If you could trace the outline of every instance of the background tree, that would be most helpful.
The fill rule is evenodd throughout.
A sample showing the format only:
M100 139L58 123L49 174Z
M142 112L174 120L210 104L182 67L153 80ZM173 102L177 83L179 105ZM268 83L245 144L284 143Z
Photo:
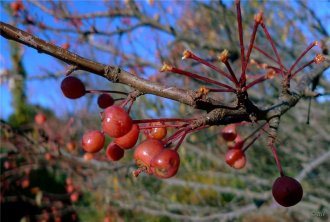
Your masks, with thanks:
M257 85L249 89L249 99L263 111L275 104L281 107L281 124L277 135L278 153L287 175L295 177L302 182L305 194L302 202L294 207L284 210L273 203L270 191L272 183L278 174L273 158L267 144L267 135L259 138L247 152L247 167L240 172L226 166L224 158L227 149L226 143L219 135L219 127L214 126L189 136L180 148L181 166L178 174L174 179L162 180L144 176L134 179L129 174L135 169L131 156L133 152L127 152L124 159L117 163L107 161L104 152L95 155L91 162L83 161L81 151L64 148L71 140L80 140L83 132L100 126L96 97L88 95L78 102L67 101L52 87L47 88L53 95L53 108L62 121L47 121L47 125L41 125L33 143L25 138L33 135L26 132L10 134L2 140L6 142L4 157L12 148L31 163L46 157L49 152L54 159L47 168L58 169L74 178L75 184L81 184L83 199L74 208L82 219L107 216L117 220L133 218L137 220L177 220L198 221L229 220L239 217L242 221L257 220L289 220L307 218L311 220L326 219L326 217L315 217L315 212L325 212L329 207L329 182L327 178L329 152L327 148L329 127L329 103L324 97L329 90L329 78L325 72L329 65L328 61L309 69L305 69L294 78L290 86L300 95L286 100L281 95L281 78L277 77ZM226 78L193 60L181 61L182 52L186 49L226 71L226 65L217 61L217 56L226 48L229 52L229 60L235 73L239 73L241 68L240 45L236 23L236 11L235 4L223 2L123 2L97 2L95 7L85 8L89 3L74 4L69 2L40 2L36 1L17 3L24 5L17 8L3 2L3 7L12 7L13 15L22 28L48 41L34 43L24 33L22 38L10 36L1 23L1 35L29 45L69 63L76 62L77 66L68 67L51 59L44 60L53 65L39 68L42 75L29 74L28 79L47 79L45 84L53 85L49 78L62 76L69 69L79 69L73 73L87 83L88 89L98 88L131 92L129 85L140 92L154 95L139 96L134 103L130 115L135 119L170 117L184 118L197 116L204 120L207 112L236 104L236 95L228 93L211 93L204 95L202 90L205 83L195 78L180 77L172 73L158 71L164 62L216 80L226 84L231 84ZM323 55L327 56L329 36L326 26L327 14L317 13L315 6L301 2L278 2L266 3L242 2L244 40L247 46L252 31L254 14L264 10L264 20L286 67L292 65L306 47L315 40L319 40ZM259 48L252 51L249 72L248 80L256 78L265 73L263 62L275 67L276 61L267 57L263 52L271 54L273 50L261 28L258 28L255 46ZM225 115L207 124L217 125L254 120L246 110L225 109ZM111 65L108 72L104 72L105 66L76 58L71 54L48 43L53 41L58 45L88 59ZM257 128L257 124L239 126L239 134L246 137ZM111 84L98 77L82 75L88 71L125 84ZM304 125L308 115L308 98L314 98L309 126ZM316 53L311 51L300 63L308 62ZM269 120L264 111L256 120ZM25 146L21 147L15 143L23 136ZM65 125L65 133L51 130ZM37 152L23 153L25 147ZM309 84L316 92L305 89ZM36 58L42 58L41 54L32 54ZM73 124L68 117L75 116ZM43 131L46 135L46 141L42 138ZM277 98L289 104L277 102ZM136 79L134 75L148 80ZM213 86L205 85L209 90ZM169 135L175 133L169 129ZM44 147L38 156L40 147ZM96 115L90 116L90 111Z

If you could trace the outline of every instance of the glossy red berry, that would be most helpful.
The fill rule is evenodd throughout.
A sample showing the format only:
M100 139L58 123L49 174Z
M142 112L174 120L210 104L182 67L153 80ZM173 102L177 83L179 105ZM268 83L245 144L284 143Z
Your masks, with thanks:
M227 152L225 157L226 161L227 164L236 169L240 169L244 167L246 163L246 158L244 152L240 149L229 149Z
M43 113L40 113L36 114L34 119L36 124L39 125L41 125L45 123L47 119L45 115Z
M126 111L122 108L118 106L111 106L107 108L106 108L102 114L102 127L104 132L110 136L116 138L123 136L129 132L132 126L133 122L132 120Z
M81 80L77 78L72 76L69 76L62 80L61 87L61 89L64 95L68 98L72 99L76 99L81 97L85 95L86 92L85 87L85 86Z
M244 141L245 142L238 133L236 137L234 140L235 141L228 141L227 143L228 149L242 149L244 145Z
M222 132L222 137L227 141L231 141L235 140L235 139L237 135L236 127L235 124L230 124L228 125L223 128L221 134Z
M136 143L138 139L139 135L139 127L137 124L133 124L131 129L128 133L121 137L115 138L114 143L115 143L123 149L128 149L133 148Z
M278 178L277 178L274 183L272 189L272 193L276 201L281 205L285 207L289 207L295 205L299 202L301 201L303 194L303 190L301 185L298 181L291 177L286 176L282 176Z
M124 150L120 148L117 144L113 143L110 143L107 148L106 153L106 155L109 160L116 161L120 160L124 155Z
M151 168L153 175L154 175L159 178L169 178L175 176L179 168L180 162L180 158L178 152L174 150L168 149L163 149L160 153L155 156L151 161Z
M98 98L97 102L99 107L103 109L107 108L108 107L113 105L114 104L114 100L112 96L109 94L101 94Z
M92 131L87 132L83 135L82 142L82 146L85 151L90 153L94 153L100 151L104 146L105 141L105 137L103 133L97 130Z
M91 153L85 153L83 156L83 157L85 161L89 161L93 159L94 157L95 156Z
M154 139L161 140L165 137L167 133L167 129L164 127L160 127L162 128L153 128L149 130L148 129L147 136L149 138ZM163 124L159 123L152 123L151 126L160 126Z
M134 159L139 168L140 169L145 172L149 174L153 173L152 172L150 168L151 160L164 149L163 143L161 141L154 139L148 139L143 142L137 146L134 152ZM137 173L136 176L140 173Z

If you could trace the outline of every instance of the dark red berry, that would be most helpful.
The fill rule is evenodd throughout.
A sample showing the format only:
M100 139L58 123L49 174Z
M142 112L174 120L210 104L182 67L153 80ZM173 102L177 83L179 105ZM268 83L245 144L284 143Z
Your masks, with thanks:
M103 109L107 108L108 107L113 105L114 104L114 100L112 96L109 94L101 94L98 98L97 102L99 107Z
M91 131L84 134L82 140L82 145L84 150L89 153L94 153L99 151L103 148L105 141L105 137L103 133L97 130L93 130L95 131Z
M81 97L85 95L86 92L85 87L85 86L81 80L77 78L72 76L69 76L62 80L61 87L61 89L64 95L68 98L72 99L76 99Z
M224 140L228 141L232 141L236 138L237 134L236 128L235 124L230 124L228 125L223 128L221 134L222 132L222 138L223 136Z
M295 205L299 202L301 201L303 194L303 190L301 185L298 181L291 177L286 176L282 176L278 178L277 178L274 183L272 189L272 193L276 201L281 205L285 207L289 207Z
M120 148L117 144L113 143L110 143L107 148L106 153L106 155L109 160L116 161L120 160L124 155L124 150Z
M104 132L110 136L116 138L123 136L129 132L132 126L133 122L132 120L126 111L122 108L118 106L111 106L107 108L106 108L102 114L102 127Z

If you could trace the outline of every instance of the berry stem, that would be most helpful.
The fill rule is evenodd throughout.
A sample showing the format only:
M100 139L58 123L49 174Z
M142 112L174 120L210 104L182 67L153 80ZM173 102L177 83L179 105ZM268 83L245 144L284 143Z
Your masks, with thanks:
M104 90L85 90L86 93L98 94L105 93L111 93L115 94L128 95L128 93L120 91Z
M288 79L290 80L295 77L297 73L298 73L302 70L309 66L315 62L314 59L306 63L299 68L291 75L289 73Z
M165 124L163 125L155 125L151 126L149 125L143 126L139 126L139 129L143 130L144 129L162 128L180 128L185 126L188 124Z
M290 68L288 72L288 77L286 78L291 79L291 73L292 71L301 59L305 56L307 52L311 50L312 48L318 44L318 43L319 42L315 41L309 45L302 53L295 62Z
M161 122L161 123L168 122L186 122L188 123L193 121L196 119L191 119L175 118L160 118L158 119L147 119L137 120L133 120L133 123L138 123L136 124L144 123ZM155 127L158 128L159 128L159 126Z
M266 36L272 47L275 53L277 60L277 61L280 66L282 75L283 77L285 73L284 72L284 67L282 63L279 55L274 42L270 35L266 26L262 21L261 24L261 25L265 34L266 34Z
M210 91L208 92L234 92L232 90L226 89L220 89L212 88L208 88L206 89Z
M227 61L229 60L227 60L223 61L223 62L231 75L233 79L236 86L237 88L239 85L239 83L237 79L235 74L232 69L229 62Z
M246 80L246 70L249 62L250 54L251 54L255 39L257 30L262 18L262 14L260 13L256 16L255 20L252 34L250 40L249 46L246 57L246 62L244 66L244 69L242 70L242 74L240 78L240 84L245 84Z
M285 176L284 175L279 159L277 155L276 150L274 144L270 144L271 149L277 165L279 171L281 176Z
M229 79L230 81L235 83L235 81L233 77L224 71L215 66L211 64L207 61L197 56L191 52L187 50L184 53L183 59L188 58L189 58L201 63L214 70L223 76Z
M189 131L184 131L184 132L180 139L176 145L174 149L176 151L177 151L182 143L188 132Z
M252 47L255 49L265 56L269 59L276 63L276 64L280 65L276 59L272 56L257 46L255 45Z
M240 50L241 56L241 61L242 73L240 79L242 78L244 72L245 62L244 44L243 35L242 19L241 12L240 4L240 0L236 0L235 4L236 4L237 17L237 21L239 34Z
M186 76L196 79L198 79L208 83L214 84L228 89L232 91L233 92L237 91L232 87L226 84L221 83L215 80L205 77L199 75L186 71L173 67L172 67L168 65L164 65L161 71L170 71L170 72Z

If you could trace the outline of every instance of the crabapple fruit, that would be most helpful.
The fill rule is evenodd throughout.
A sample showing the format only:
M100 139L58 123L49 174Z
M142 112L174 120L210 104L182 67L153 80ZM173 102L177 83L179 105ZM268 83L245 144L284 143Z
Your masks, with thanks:
M108 107L113 105L114 104L114 100L112 96L109 94L104 94L106 93L102 94L98 97L98 98L97 102L99 107L103 109L107 108Z
M298 181L291 177L286 176L282 176L277 178L273 184L272 188L272 192L273 196L277 202L281 205L285 207L289 207L297 204L297 203L301 201L303 194L303 190L301 185Z
M105 141L105 137L103 133L97 130L92 130L94 131L87 132L83 135L82 142L83 149L87 152L91 153L95 153L99 151L103 148Z
M41 125L45 123L47 119L45 115L43 113L40 113L36 114L34 119L36 124L39 125Z
M162 127L158 128L157 127L150 129L147 133L147 137L153 139L161 140L165 137L167 133L167 129L164 127ZM161 123L151 123L151 126L163 125Z
M233 141L236 137L237 136L236 125L234 124L230 124L226 126L222 129L221 133L224 140L229 141Z
M81 80L77 78L72 76L69 76L62 80L61 85L61 89L64 95L68 98L72 99L76 99L81 97L85 95L86 92L85 87L85 86Z
M240 169L244 167L246 163L246 158L244 152L240 149L229 149L226 154L225 159L227 164L236 169Z
M180 162L180 158L178 152L175 150L167 149L163 149L160 153L155 156L151 161L151 168L153 175L154 175L159 178L169 178L175 176L179 168Z
M137 177L141 170L149 174L153 174L150 168L150 166L152 159L164 149L164 146L162 142L158 140L154 139L147 139L141 143L135 148L134 155L134 159L140 170L134 172L135 177L136 175Z
M132 120L126 111L122 108L118 106L111 106L107 108L106 108L102 114L102 127L103 131L111 137L117 138L123 136L129 132L133 124Z
M115 143L123 149L128 149L133 148L136 143L138 139L139 135L139 127L137 124L133 124L131 129L128 133L121 137L115 138L114 143Z
M118 145L114 143L110 143L107 148L106 151L106 155L109 160L116 161L120 160L124 155L124 150L118 146Z

